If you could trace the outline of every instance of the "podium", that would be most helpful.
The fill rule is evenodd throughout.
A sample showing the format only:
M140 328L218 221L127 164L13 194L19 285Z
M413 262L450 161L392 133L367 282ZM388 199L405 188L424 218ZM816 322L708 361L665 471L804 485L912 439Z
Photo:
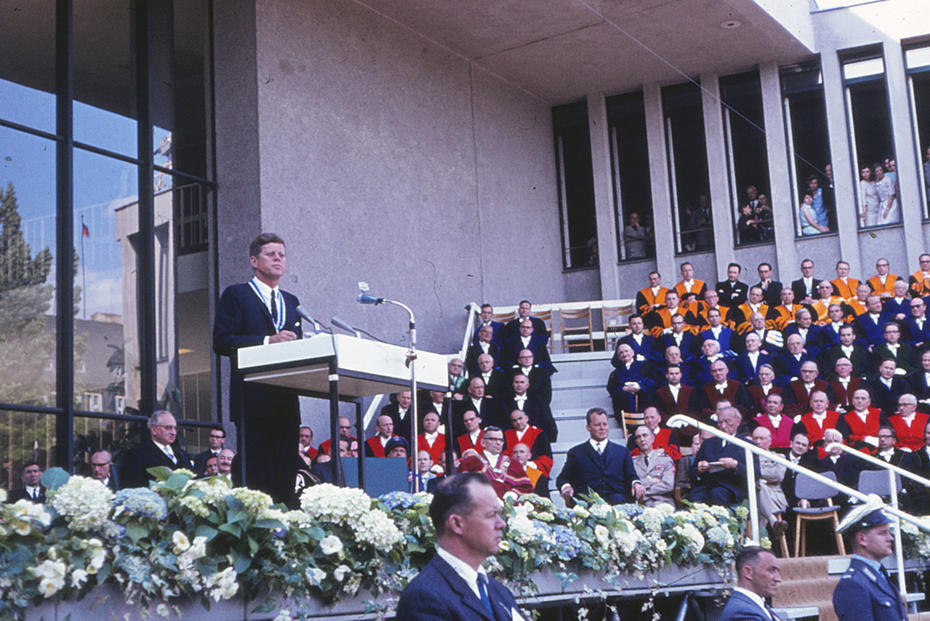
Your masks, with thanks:
M245 384L261 384L307 396L328 399L330 404L331 454L337 482L344 482L341 461L338 457L338 418L340 401L356 402L358 435L363 435L362 415L358 400L363 397L399 391L410 386L410 369L406 364L408 348L347 335L319 333L308 338L293 341L241 348L237 353L237 369ZM414 363L418 387L445 392L448 387L446 355L418 350ZM358 460L358 482L364 488L364 458ZM242 451L245 430L239 430L240 454L245 455ZM359 450L363 451L364 438L359 437Z

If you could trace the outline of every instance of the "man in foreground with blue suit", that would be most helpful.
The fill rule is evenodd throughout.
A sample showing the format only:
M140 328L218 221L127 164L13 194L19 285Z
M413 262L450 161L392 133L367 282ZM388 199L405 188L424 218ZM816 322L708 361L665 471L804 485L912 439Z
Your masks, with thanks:
M517 621L523 619L513 596L503 584L488 577L482 565L486 558L498 552L505 523L501 516L502 505L486 476L476 473L461 473L446 478L437 486L430 507L430 516L437 534L436 554L418 575L409 583L400 596L396 619L420 621Z
M254 386L245 386L242 377L236 370L236 357L238 348L291 341L302 337L298 308L300 301L293 294L279 289L278 285L286 270L286 255L284 240L274 233L262 233L251 242L249 250L253 277L249 282L228 286L221 296L217 307L213 339L214 350L221 355L229 356L232 368L229 403L231 417L237 422L239 434L244 432L246 477L245 485L269 493L276 502L292 502L296 478L297 430L300 423L299 402L296 394Z
M586 415L587 429L590 436L590 440L571 448L568 452L565 464L557 479L557 486L566 503L571 505L575 493L589 494L595 492L608 503L614 505L641 499L645 493L645 488L637 479L632 457L626 447L608 441L609 430L607 414L602 408L591 408Z
M776 621L780 619L766 603L764 599L774 597L781 579L778 560L772 552L759 546L747 546L740 551L735 560L737 579L737 583L720 617L720 621Z

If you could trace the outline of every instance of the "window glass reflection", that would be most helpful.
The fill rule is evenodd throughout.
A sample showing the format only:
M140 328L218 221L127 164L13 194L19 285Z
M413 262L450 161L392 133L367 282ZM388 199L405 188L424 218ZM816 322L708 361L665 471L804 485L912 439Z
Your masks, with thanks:
M5 2L0 19L0 111L0 118L51 133L55 132L56 117L54 92L55 88L55 16L56 4L54 0L31 0L14 7Z
M96 3L75 2L73 6L74 34L73 39L74 96L73 119L75 141L88 144L133 157L137 156L137 121L134 47L132 43L133 28L131 0L107 0L105 8Z
M673 220L676 236L676 253L682 253L713 250L714 245L712 226L712 211L709 192L708 169L700 86L690 83L662 88L662 95L669 165L669 177L673 202Z
M115 412L120 403L135 407L138 401L139 371L137 288L138 225L137 166L81 150L74 149L74 225L77 260L75 283L81 294L75 301L78 311L74 327L75 366L74 373L76 406L83 410Z
M781 78L791 173L792 193L796 216L795 220L796 234L801 237L836 231L836 209L833 189L834 185L828 137L822 77L819 61L781 68ZM811 194L809 207L805 201L805 194Z
M55 447L55 416L46 414L0 410L0 454L3 458L0 462L0 485L13 493L24 488L23 475L24 465L30 462L37 462L42 471L54 465Z
M0 402L53 406L55 389L56 325L54 299L56 233L55 222L56 195L55 190L55 142L13 130L0 127L0 142L4 147L4 156L0 166L0 327Z
M611 152L613 169L612 174L617 212L619 254L620 260L633 260L655 256L649 162L643 94L636 92L609 98L607 102L608 120L610 128Z
M923 189L924 217L928 217L928 208L930 208L930 46L926 42L922 46L908 49L905 55L911 101L912 115L919 159L922 164L919 169Z
M552 108L559 180L560 204L563 250L563 264L566 269L597 265L597 236L590 141L586 102Z

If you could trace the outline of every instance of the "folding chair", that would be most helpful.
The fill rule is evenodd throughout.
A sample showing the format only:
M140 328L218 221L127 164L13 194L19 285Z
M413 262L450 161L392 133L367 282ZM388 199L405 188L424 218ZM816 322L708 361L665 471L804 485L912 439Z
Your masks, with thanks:
M795 495L798 499L817 500L825 500L827 505L823 507L796 507L794 511L796 515L796 526L794 552L795 557L802 556L806 555L806 523L810 521L832 520L834 532L839 523L838 514L841 507L833 505L832 499L839 494L838 490L820 482L805 474L799 472L795 481ZM845 548L841 534L835 533L837 548L840 555L846 555ZM823 472L821 475L836 482L835 472Z
M605 346L605 351L612 351L616 346L620 339L625 335L628 321L626 318L633 314L633 306L627 306L619 307L603 306L601 309Z

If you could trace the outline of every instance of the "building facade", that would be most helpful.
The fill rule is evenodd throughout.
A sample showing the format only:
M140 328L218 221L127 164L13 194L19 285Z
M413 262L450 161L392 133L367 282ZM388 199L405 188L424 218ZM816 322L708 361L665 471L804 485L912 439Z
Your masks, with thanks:
M421 347L446 353L461 344L467 302L565 301L632 297L656 268L674 283L680 262L690 261L703 280L718 279L732 260L750 269L767 260L785 281L795 277L801 257L811 257L821 278L843 257L856 275L869 276L878 255L888 258L895 273L908 274L927 245L926 149L930 141L930 32L918 1L708 0L620 3L568 0L509 2L409 0L106 1L91 8L66 0L0 1L0 136L4 208L0 311L18 319L0 340L11 375L0 396L0 451L8 464L4 483L16 485L15 464L43 449L50 463L80 462L90 448L130 442L136 422L160 404L186 420L188 443L200 445L199 425L228 419L227 364L209 349L212 309L223 286L248 279L247 242L261 230L279 231L288 241L289 271L282 284L324 321L335 314L391 342L405 343L407 319L397 310L356 305L357 282L368 281L374 293L402 300L417 312ZM893 159L893 199L886 220L861 219L865 197L860 167ZM113 366L116 347L121 367L105 399L84 396L79 365ZM767 198L771 215L755 228L740 217L750 185ZM813 205L824 220L816 226L801 219L810 176L818 178ZM87 347L104 333L114 347ZM95 318L105 318L107 330L88 331ZM37 335L50 321L55 334Z

